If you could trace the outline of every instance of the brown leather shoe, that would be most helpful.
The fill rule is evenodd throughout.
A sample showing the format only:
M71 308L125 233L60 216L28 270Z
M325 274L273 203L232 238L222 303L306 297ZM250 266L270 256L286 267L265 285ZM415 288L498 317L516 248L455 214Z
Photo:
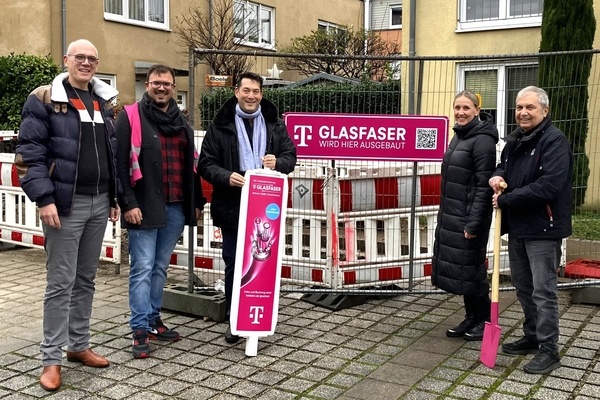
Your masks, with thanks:
M61 384L61 365L50 365L44 367L42 373L40 377L40 383L41 387L47 391L54 391L60 388Z
M90 348L79 352L67 352L67 360L71 362L78 362L91 367L99 368L108 367L110 363L109 364L109 360L102 356L95 353Z

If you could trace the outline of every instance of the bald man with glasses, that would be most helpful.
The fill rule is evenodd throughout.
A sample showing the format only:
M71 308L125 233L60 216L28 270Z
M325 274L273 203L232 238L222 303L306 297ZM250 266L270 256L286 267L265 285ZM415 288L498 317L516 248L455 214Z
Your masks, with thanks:
M116 133L114 129L114 115L111 102L119 92L94 76L99 62L97 49L89 40L81 39L71 43L63 60L67 72L58 75L50 85L42 86L33 91L24 105L15 159L22 188L31 201L36 202L44 233L44 245L47 255L47 280L43 311L43 339L41 347L43 369L39 384L50 392L60 388L63 347L67 347L67 361L79 362L91 367L107 367L110 361L90 349L90 319L95 288L95 279L104 235L108 221L118 221L119 211L116 201Z

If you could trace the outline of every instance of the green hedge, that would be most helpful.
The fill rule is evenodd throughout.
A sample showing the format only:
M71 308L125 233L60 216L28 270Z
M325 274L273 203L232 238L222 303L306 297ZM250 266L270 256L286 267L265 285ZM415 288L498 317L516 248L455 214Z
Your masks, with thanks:
M397 80L383 83L367 82L355 85L344 84L309 86L287 89L265 89L263 95L277 106L281 114L288 112L313 112L367 114L398 114L400 109L400 84ZM232 88L214 90L210 92L203 93L200 100L201 121L199 129L206 130L218 110L233 94Z
M37 87L41 85L50 83L55 76L60 73L60 69L49 56L43 57L22 54L18 55L12 53L7 56L0 56L0 130L18 130L21 120L21 110L29 94ZM0 152L13 152L17 141L7 141L5 142L0 142Z
M16 55L13 53L7 56L0 56L0 85L2 96L0 96L0 129L7 130L14 130L18 129L21 119L21 111L27 97L35 88L41 85L49 84L56 75L60 73L60 69L49 56L41 57L30 55Z

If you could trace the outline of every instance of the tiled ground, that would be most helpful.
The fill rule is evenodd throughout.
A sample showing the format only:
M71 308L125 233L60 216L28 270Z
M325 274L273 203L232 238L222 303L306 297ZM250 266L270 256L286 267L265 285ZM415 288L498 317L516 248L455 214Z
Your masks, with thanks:
M38 250L19 249L0 252L0 368L0 398L5 399L197 399L342 399L346 400L429 399L484 399L501 400L524 399L600 399L600 307L569 304L569 292L561 292L561 349L563 367L546 376L528 375L521 368L531 356L510 356L499 354L496 369L488 369L478 361L480 344L445 337L445 330L462 319L461 298L447 295L400 296L369 301L365 304L335 312L303 302L298 295L282 295L276 335L260 340L258 357L247 357L244 352L244 341L232 346L222 340L226 325L191 317L167 313L163 316L166 324L177 329L184 339L172 344L152 343L152 358L137 361L131 357L127 297L127 267L117 274L112 266L101 266L98 275L92 327L94 349L109 358L112 364L109 368L98 370L65 361L63 365L63 386L57 393L46 393L39 385L42 298L45 284L44 253ZM501 292L503 340L516 338L520 335L521 313L513 292Z

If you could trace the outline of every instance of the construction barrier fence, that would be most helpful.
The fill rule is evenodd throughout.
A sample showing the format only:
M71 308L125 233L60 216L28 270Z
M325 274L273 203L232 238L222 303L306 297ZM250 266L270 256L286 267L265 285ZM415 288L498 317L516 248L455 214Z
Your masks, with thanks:
M289 175L289 189L282 277L282 291L338 293L375 293L438 292L431 284L431 261L439 200L441 176L439 160L424 162L299 158L295 171ZM190 54L190 106L198 112L189 115L197 131L197 147L201 144L203 133L218 109L233 93L232 88L211 88L196 86L195 79L210 73L202 59L208 54L225 52L233 56L250 58L253 72L264 76L280 66L284 70L277 76L266 76L264 96L276 104L281 113L300 112L341 112L351 114L446 116L453 125L452 104L455 93L466 88L480 94L483 102L482 108L494 116L501 138L497 151L499 157L503 144L503 138L515 128L514 107L516 93L525 86L538 84L539 64L543 54L529 54L481 57L388 57L382 60L393 66L389 75L378 75L377 80L352 77L340 78L317 72L309 78L285 69L285 59L292 55L273 53L196 50ZM598 51L553 54L552 62L578 64L580 58L590 56L592 60L585 100L579 107L586 107L587 113L573 112L586 120L586 133L569 134L577 160L585 160L589 168L581 168L573 189L577 202L573 208L574 233L564 243L560 274L562 286L592 285L600 282L600 244L600 77ZM202 220L190 235L187 227L171 258L172 267L190 270L189 279L204 287L213 287L223 279L224 267L221 257L221 236L219 228L214 226L207 204ZM1 154L1 199L0 240L25 246L43 247L43 237L35 205L28 200L19 186L12 154ZM103 245L102 258L118 264L122 257L120 223L109 224ZM508 275L507 238L503 237L500 253L501 273ZM546 88L551 96L551 112L565 105L552 102L552 91L581 85L562 82L560 88ZM487 261L490 271L493 264L492 231L487 249ZM571 121L565 118L554 122L568 133ZM1 132L2 140L15 140L15 132ZM211 186L203 181L204 194L210 200ZM347 56L326 56L341 63ZM300 58L325 57L316 55L293 55ZM503 281L503 290L509 290L509 279ZM190 237L193 242L194 254L189 254ZM354 56L368 63L369 57Z

